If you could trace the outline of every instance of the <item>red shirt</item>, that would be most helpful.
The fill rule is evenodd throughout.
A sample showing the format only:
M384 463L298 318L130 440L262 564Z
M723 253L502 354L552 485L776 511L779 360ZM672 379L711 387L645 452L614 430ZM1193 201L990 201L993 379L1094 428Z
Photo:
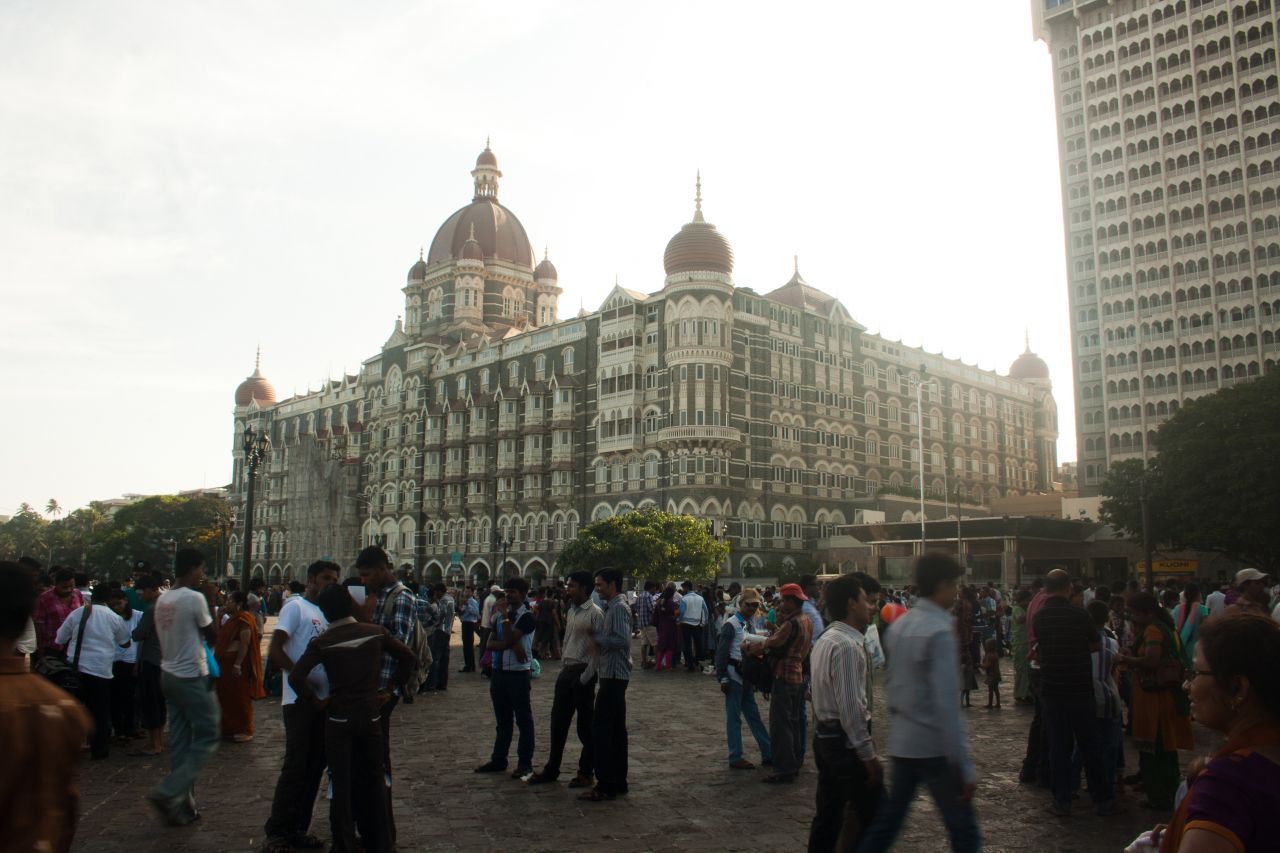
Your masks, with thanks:
M1049 596L1047 592L1043 587L1032 599L1027 606L1026 617L1026 628L1029 660L1039 660L1036 651L1036 643L1034 625L1034 618Z
M39 653L52 651L65 654L66 646L55 642L56 633L71 612L83 605L83 599L79 590L73 590L66 602L60 598L55 589L48 589L37 598L32 616L37 632Z

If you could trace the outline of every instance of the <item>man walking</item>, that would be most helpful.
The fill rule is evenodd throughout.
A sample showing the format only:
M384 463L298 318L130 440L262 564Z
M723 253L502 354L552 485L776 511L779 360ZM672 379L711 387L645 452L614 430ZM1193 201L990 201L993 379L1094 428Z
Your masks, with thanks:
M288 677L311 641L326 630L328 621L318 606L319 595L326 589L338 583L342 570L337 564L321 560L308 566L305 593L290 597L281 608L268 651L268 659L282 674L282 714L284 729L284 757L274 794L270 815L264 827L263 853L286 853L290 849L317 849L324 845L309 832L318 786L326 766L324 712L316 703L300 701ZM328 683L323 668L311 672L308 681L314 695L319 701L328 698Z
M396 579L391 569L390 559L380 546L368 546L357 555L356 566L360 578L373 602L372 622L387 629L391 636L407 647L412 648L415 630L419 630L414 595L405 585ZM391 716L401 697L406 691L402 682L396 681L397 659L390 653L384 653L379 674L378 691L383 700L379 718L382 734L383 762L388 801L390 801L393 774L390 756L390 734ZM396 832L392 811L388 809L390 841L395 844Z
M826 605L832 621L814 646L811 657L811 685L815 719L815 760L819 775L816 798L816 812L811 824L808 847L809 853L851 849L872 821L883 792L882 770L870 732L870 706L865 692L868 670L864 633L870 622L873 601L856 574L845 574L826 587Z
M480 618L479 605L475 597L473 587L467 586L464 592L464 599L459 610L459 620L461 624L461 635L464 659L464 666L459 673L475 672L475 654L474 647L477 629Z
M760 750L762 763L768 766L772 764L771 739L757 708L754 687L743 680L741 674L743 641L748 638L763 639L751 632L751 620L760 608L761 600L757 590L749 589L739 595L738 609L724 621L716 648L715 669L720 688L725 697L726 732L729 751L729 766L734 769L750 770L755 768L754 764L744 758L741 730L741 721L744 716Z
M428 691L436 690L445 691L448 683L450 642L456 615L456 604L444 583L436 583L433 588L436 610L433 629L428 637L433 661L429 670L424 689Z
M215 694L209 687L206 643L216 643L217 633L205 595L197 591L204 585L204 559L200 551L182 548L175 555L175 586L157 600L154 609L155 629L161 645L161 685L168 712L170 729L171 771L147 796L164 823L174 826L188 825L199 818L194 793L196 780L218 748L220 714Z
M708 620L708 610L705 600L695 591L692 582L686 581L682 584L683 595L678 604L678 613L679 629L682 636L684 658L687 671L694 672L698 670L698 665L704 655L703 626Z
M980 835L972 803L977 777L969 752L960 705L959 652L953 611L963 570L949 555L926 554L916 560L916 577L919 595L917 605L895 621L891 635L887 683L891 721L888 745L893 771L890 791L858 848L859 853L879 853L892 847L920 784L925 784L942 815L953 851L971 853L981 849Z
M1054 569L1046 578L1045 590L1048 597L1034 618L1040 665L1040 698L1050 746L1050 767L1053 797L1052 813L1061 817L1070 816L1073 784L1078 777L1078 770L1073 773L1073 747L1082 756L1089 792L1098 814L1104 816L1116 813L1114 778L1103 772L1101 745L1096 725L1091 653L1100 650L1100 639L1087 612L1071 603L1071 581L1066 571Z
M495 739L490 761L474 769L476 773L502 772L506 769L514 727L518 727L517 766L511 777L519 779L531 775L535 736L531 707L531 681L532 643L536 622L526 603L529 586L525 579L517 576L505 581L506 595L496 601L491 634L487 647L492 654L490 696L495 718Z
M645 670L653 667L656 658L657 628L653 624L653 616L654 602L658 589L657 581L646 580L641 591L637 596L634 606L635 627L641 632L641 665Z
M558 778L570 723L576 714L577 735L582 747L576 776L569 784L570 788L590 787L592 783L593 755L592 723L596 681L595 662L591 649L592 637L603 628L603 612L590 598L594 580L589 572L581 571L569 575L567 589L570 605L567 615L562 657L563 665L555 684L551 721L551 744L548 760L543 770L529 777L528 784L544 784L554 782Z
M804 665L810 653L813 624L801 611L806 597L799 584L789 583L778 589L782 601L777 610L778 630L761 642L748 644L743 650L744 655L762 656L766 651L774 650L780 653L773 665L773 685L770 697L770 741L773 755L774 771L763 778L763 782L771 784L790 784L794 782L803 761Z
M597 669L600 679L592 724L596 784L594 788L579 795L579 799L594 802L612 800L628 792L628 750L626 720L626 693L631 672L631 613L621 589L623 581L621 571L606 567L595 573L595 593L605 605L603 623L593 637Z

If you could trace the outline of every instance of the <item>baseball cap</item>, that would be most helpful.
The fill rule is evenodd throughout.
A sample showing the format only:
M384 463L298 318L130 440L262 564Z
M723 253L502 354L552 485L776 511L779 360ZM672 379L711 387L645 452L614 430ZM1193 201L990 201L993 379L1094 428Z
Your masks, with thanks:
M1233 583L1237 586L1247 582L1267 579L1267 575L1254 568L1246 568L1236 573Z
M782 586L777 593L784 597L793 597L803 601L808 599L800 585L795 583L789 583Z

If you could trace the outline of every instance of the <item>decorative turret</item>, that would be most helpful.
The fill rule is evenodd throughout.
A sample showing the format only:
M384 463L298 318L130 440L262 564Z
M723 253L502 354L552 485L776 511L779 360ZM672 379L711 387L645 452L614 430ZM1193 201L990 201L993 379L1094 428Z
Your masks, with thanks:
M733 254L730 244L714 225L706 222L702 210L700 171L696 180L695 211L692 221L684 226L668 243L664 255L664 268L668 277L681 272L712 272L727 276L731 275L733 267Z
M235 406L244 407L255 401L261 406L277 403L277 398L275 390L271 383L262 375L260 368L260 347L255 357L255 371L237 387L235 394Z
M486 139L486 149L478 156L475 169L471 172L475 185L474 201L487 200L497 201L499 180L502 176L496 157L488 145L490 140Z

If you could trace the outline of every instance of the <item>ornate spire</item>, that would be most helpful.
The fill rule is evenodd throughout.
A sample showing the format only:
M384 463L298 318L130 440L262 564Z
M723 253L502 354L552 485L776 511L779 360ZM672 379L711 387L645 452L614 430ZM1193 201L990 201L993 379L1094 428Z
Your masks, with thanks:
M794 274L798 276L799 275L798 262L798 255L793 255L794 267Z
M696 181L695 208L695 213L693 219L694 222L704 222L705 220L701 209L702 199L701 191L700 168L697 172Z
M260 362L261 348L260 343L256 346L255 363L255 373L260 372Z
M1029 327L1024 327L1024 333L1025 353L1031 353L1029 342Z

